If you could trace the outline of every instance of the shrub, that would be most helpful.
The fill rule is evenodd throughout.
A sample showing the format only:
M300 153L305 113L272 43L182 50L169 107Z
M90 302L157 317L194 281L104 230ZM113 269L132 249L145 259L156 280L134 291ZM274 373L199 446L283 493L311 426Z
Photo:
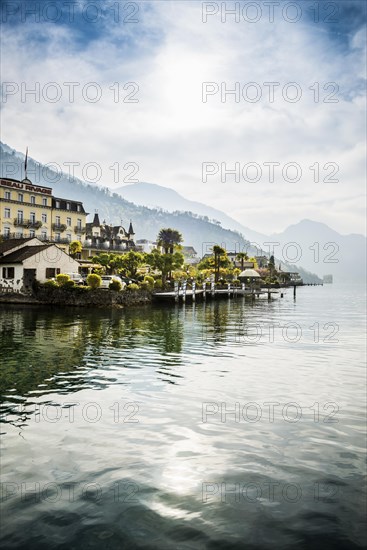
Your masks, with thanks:
M34 281L32 283L32 288L33 292L38 293L36 292L40 289L41 285L40 281L36 279L34 279Z
M101 286L102 280L100 276L96 274L89 274L87 278L87 283L89 287L93 290L98 288Z
M53 280L48 280L43 284L44 288L57 288L58 286L57 282Z
M139 286L135 283L131 283L131 284L127 286L127 289L131 291L137 291L139 290Z
M149 283L147 284L151 287L154 287L154 282L155 284L154 278L148 275L145 275L143 283L144 282Z
M63 288L67 289L74 288L75 286L75 285L74 281L73 281L69 279L70 280L68 280L64 283L62 285Z
M88 288L90 287L77 285L75 284L73 287L69 287L68 290L76 294L83 294L89 291L90 289Z
M109 287L110 290L119 292L122 290L122 286L121 282L115 279L110 282Z
M141 290L152 290L152 285L150 285L148 281L142 281L139 285Z
M162 281L161 279L157 279L155 282L155 289L158 290L162 289L163 286Z
M172 276L174 281L184 279L182 280L187 280L188 276L187 273L181 270L177 270L173 272Z
M62 274L58 274L56 277L57 282L59 286L63 286L64 285L69 281L71 280L69 276L70 275Z

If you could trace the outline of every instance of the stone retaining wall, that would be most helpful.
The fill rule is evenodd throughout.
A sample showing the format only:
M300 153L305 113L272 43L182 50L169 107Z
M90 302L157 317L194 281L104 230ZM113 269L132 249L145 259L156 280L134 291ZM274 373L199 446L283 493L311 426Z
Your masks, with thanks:
M133 291L128 290L120 292L99 289L81 292L74 289L69 290L60 288L40 288L37 292L32 295L28 294L10 293L0 293L0 303L29 304L83 307L96 307L101 308L106 307L111 308L120 308L130 306L150 303L152 300L151 292L145 290Z

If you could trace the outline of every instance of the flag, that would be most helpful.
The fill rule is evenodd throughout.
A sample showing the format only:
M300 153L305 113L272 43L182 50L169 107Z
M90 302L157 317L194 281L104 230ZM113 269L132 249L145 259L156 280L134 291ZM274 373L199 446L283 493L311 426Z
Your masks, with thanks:
M28 146L27 146L25 158L24 169L25 167L25 178L27 178L27 169L28 153Z

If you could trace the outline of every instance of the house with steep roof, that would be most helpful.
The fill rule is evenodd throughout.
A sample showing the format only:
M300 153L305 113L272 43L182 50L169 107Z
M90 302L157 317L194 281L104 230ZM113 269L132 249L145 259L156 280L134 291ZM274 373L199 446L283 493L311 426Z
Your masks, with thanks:
M0 243L0 291L13 291L17 292L30 291L35 280L40 282L44 282L60 273L79 272L79 262L73 259L60 248L54 244L45 244L35 238L31 239L18 239L10 240Z
M123 253L135 249L135 245L134 238L135 234L131 220L127 231L122 225L113 226L112 224L107 224L106 221L100 222L98 213L95 213L93 221L86 224L86 233L83 245L82 259L87 259L102 252Z

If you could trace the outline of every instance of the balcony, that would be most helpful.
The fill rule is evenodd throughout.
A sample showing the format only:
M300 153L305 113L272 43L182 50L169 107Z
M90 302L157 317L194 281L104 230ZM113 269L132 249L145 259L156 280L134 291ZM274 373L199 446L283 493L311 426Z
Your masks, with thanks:
M43 223L39 221L32 220L20 218L15 218L14 221L14 225L20 227L31 228L38 229L42 227Z
M74 232L78 234L84 234L86 231L86 227L84 226L85 227L79 226L75 226L74 228Z
M49 238L46 236L41 235L37 234L33 235L27 233L13 232L12 233L6 234L2 234L1 236L3 240L17 239L24 238L24 239L31 238L36 238L42 241L48 242Z
M66 238L61 238L59 239L55 238L51 238L53 239L48 239L48 241L53 243L56 244L70 244L71 241L70 240Z
M103 242L93 243L89 240L85 240L83 244L83 249L98 250L109 252L109 251L126 252L130 250L135 249L135 246L127 242L121 243L112 243L108 241Z
M32 235L28 233L22 233L12 232L12 233L0 235L0 241L2 240L21 239L19 238L25 239L36 238L41 241L46 243L61 244L70 244L69 239L65 238L59 238L59 239L45 235L39 234Z
M53 223L52 225L52 229L55 231L63 232L67 229L67 225L65 224Z

